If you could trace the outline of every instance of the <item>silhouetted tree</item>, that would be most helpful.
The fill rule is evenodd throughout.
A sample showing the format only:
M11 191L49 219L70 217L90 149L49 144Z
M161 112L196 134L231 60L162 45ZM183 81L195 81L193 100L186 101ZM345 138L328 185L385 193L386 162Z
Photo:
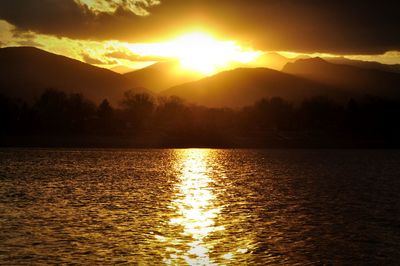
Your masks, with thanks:
M270 99L263 99L257 102L254 107L254 115L257 119L256 123L263 129L285 129L290 128L291 124L291 118L293 110L291 104L278 97L275 97Z
M109 135L113 135L118 134L119 128L119 119L116 117L114 108L111 106L107 99L104 99L100 104L97 109L96 113L97 115L98 121L96 128L96 134Z
M80 94L74 94L68 95L64 92L52 89L50 89L45 91L37 101L34 106L38 116L38 120L40 124L40 127L43 133L56 134L54 133L71 134L82 134L85 130L86 121L95 114L95 105L86 99Z
M38 114L41 131L46 134L47 133L53 134L57 132L63 133L67 131L68 126L66 122L67 118L67 103L68 97L64 92L53 89L48 89L41 95L39 99L35 102L34 107Z
M367 146L374 143L379 143L388 147L400 147L400 102L370 96L360 99L351 99L345 104L339 104L326 97L316 97L304 100L300 105L296 106L280 98L262 99L242 109L212 108L187 104L182 99L175 97L166 97L155 100L148 94L136 94L130 91L125 94L120 108L113 108L106 98L97 107L81 94L67 94L61 91L48 89L31 105L19 100L0 95L0 136L27 135L55 135L60 136L74 134L74 139L81 135L127 135L142 140L154 138L158 144L166 146L229 146L233 143L246 146L249 142L255 146L282 144L293 139L299 143L342 143L342 138L347 138L348 143L362 143Z
M98 107L96 112L98 117L101 119L108 120L112 119L114 115L114 110L111 106L108 100L106 99L104 99L100 104Z
M362 122L361 112L360 107L358 103L355 99L351 98L348 103L346 107L345 117L344 119L345 127L350 130L352 134L354 134L358 133L362 130L361 126Z
M96 107L93 103L86 99L80 94L70 94L67 100L67 104L66 108L67 114L67 121L70 133L79 133L77 134L83 133L86 129L86 125L88 120L94 116Z
M6 135L8 134L15 133L20 114L19 105L18 106L18 101L5 96L0 94L0 123L1 125L0 134Z
M133 93L133 91L127 91L124 95L124 99L122 100L121 105L124 109L125 118L128 123L128 127L133 128L137 130L141 130L147 127L155 108L155 103L153 99L150 95L144 93L138 94Z
M34 109L29 106L26 102L24 102L21 107L19 120L18 127L19 133L22 135L37 134L38 128L38 116Z
M398 118L400 114L400 103L378 97L369 96L363 99L362 114L362 119L361 117L363 133L370 135L366 137L382 138L394 140L398 140L398 136L400 132L400 125L398 121Z
M303 127L307 129L331 129L336 127L340 122L342 115L342 108L336 103L332 100L328 98L324 97L316 97L303 101L300 108L299 113L302 124Z

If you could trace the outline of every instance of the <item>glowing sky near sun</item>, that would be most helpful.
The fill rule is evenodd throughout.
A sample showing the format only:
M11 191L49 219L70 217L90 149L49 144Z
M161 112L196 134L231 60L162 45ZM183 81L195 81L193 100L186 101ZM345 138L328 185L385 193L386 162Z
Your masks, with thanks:
M398 32L400 23L397 1L363 1L362 5L357 1L310 1L290 0L284 1L266 0L81 0L0 0L0 47L15 46L32 46L106 68L121 66L132 68L140 68L155 62L173 59L181 61L183 67L209 74L222 69L248 64L252 66L257 56L263 53L276 52L291 58L301 55L324 56L344 56L348 58L392 64L400 62L400 40Z
M174 59L178 59L184 68L201 72L203 74L211 74L217 71L242 64L242 65L251 64L253 60L259 56L264 52L252 48L231 40L224 40L204 32L193 32L177 36L171 40L152 43L131 43L112 40L107 41L85 40L77 40L64 37L60 38L49 35L32 33L14 36L14 27L8 23L0 20L0 37L2 46L35 46L47 51L67 56L88 63L102 67L111 68L119 66L123 66L133 69L142 68L159 61ZM349 55L348 58L370 61L375 60L384 63L400 63L400 52L388 52L381 55ZM279 53L289 58L292 58L300 55L323 56L334 56L331 54L323 54L319 53L305 54L281 51Z
M225 41L217 40L207 33L199 32L195 32L193 33L189 33L166 42L147 44L129 44L126 46L131 52L145 56L157 56L161 58L171 58L179 60L183 68L196 71L208 75L237 63L246 64L252 61L262 53L249 48L244 48L233 41Z
M44 3L28 0L22 5L10 0L4 0L0 5L0 47L15 46L32 46L98 66L111 69L122 66L127 69L138 69L160 61L171 60L179 60L183 69L195 71L205 75L210 75L219 71L240 66L253 66L272 67L266 62L257 65L257 58L265 53L276 52L288 58L294 58L301 55L330 57L339 55L351 59L380 62L387 64L400 64L400 52L393 46L362 42L363 46L354 46L360 35L350 33L349 38L335 38L328 33L324 37L308 34L309 23L316 27L321 25L308 20L315 10L307 5L293 4L293 9L300 8L294 16L284 16L296 20L296 27L281 28L283 24L274 22L282 20L281 16L275 16L274 8L278 8L275 13L292 11L285 9L285 3L271 7L268 0L255 2L251 5L235 0L227 1L193 0L193 6L184 1L172 0L168 2L161 0L61 0L53 2L46 10L38 7ZM335 3L335 8L347 11L353 7ZM342 35L347 28L337 25L331 29L337 31ZM239 10L243 16L249 12L247 19L240 19L235 15ZM268 49L268 47L293 47L295 50L275 49ZM320 2L319 12L324 13L327 8ZM337 47L330 42L324 40L331 37L337 42ZM220 8L224 9L225 16L214 18L214 14L222 14ZM391 29L391 25L381 24L382 29ZM60 13L66 16L56 16L50 12ZM338 53L344 49L352 53ZM297 34L298 30L303 30L304 35ZM379 46L376 51L381 52L375 52L374 44ZM142 36L151 36L151 41ZM387 42L392 41L389 33ZM228 10L226 3L232 3ZM230 27L218 27L226 24ZM353 17L348 17L349 24ZM296 28L296 35L291 31ZM272 21L261 21L261 18ZM242 32L239 36L234 32ZM102 35L103 32L111 35ZM368 38L368 40L380 40Z
M74 40L67 38L58 38L51 36L39 34L33 34L30 36L29 43L25 40L16 38L11 34L13 26L3 22L0 26L3 30L3 39L9 42L10 45L30 45L45 49L45 50L77 59L95 65L111 68L117 66L125 66L131 68L141 68L153 63L166 60L179 60L183 69L194 71L207 75L241 64L245 64L249 63L263 53L252 48L242 46L236 42L231 40L221 40L205 32L192 32L176 37L171 40L151 43L131 43L116 41L115 40L107 41Z

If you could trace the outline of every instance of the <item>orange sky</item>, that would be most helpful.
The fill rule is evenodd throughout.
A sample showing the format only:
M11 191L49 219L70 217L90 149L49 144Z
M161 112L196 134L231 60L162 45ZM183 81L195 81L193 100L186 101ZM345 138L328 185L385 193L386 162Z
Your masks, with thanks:
M307 1L273 0L257 1L221 0L217 1L205 0L71 0L45 1L27 0L22 3L10 0L4 0L0 5L0 46L34 46L48 51L77 59L88 63L107 68L122 66L130 68L141 68L158 61L172 59L179 59L184 67L194 69L207 74L229 67L254 63L254 59L266 52L278 52L287 57L295 57L301 55L324 56L333 56L338 55L350 58L391 64L400 63L400 39L394 30L399 23L398 16L392 10L391 5L364 4L362 12L354 13L360 7L351 3L339 3L330 0L310 5ZM372 16L379 10L381 17ZM340 12L340 19L336 15L335 10Z

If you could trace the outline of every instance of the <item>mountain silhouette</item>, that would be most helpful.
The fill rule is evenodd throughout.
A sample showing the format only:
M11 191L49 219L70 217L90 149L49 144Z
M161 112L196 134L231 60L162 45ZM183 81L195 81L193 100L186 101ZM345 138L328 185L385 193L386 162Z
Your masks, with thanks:
M116 66L109 69L112 70L112 71L120 74L125 74L133 71L135 70L126 66L121 65L117 65L119 66Z
M148 89L159 93L163 96L175 95L190 102L214 107L227 106L233 107L247 105L264 97L279 97L296 102L312 96L323 95L339 100L369 94L391 98L400 99L400 74L376 69L378 67L387 67L378 63L367 63L362 67L354 66L350 64L362 64L353 60L345 60L348 64L338 64L329 62L320 58L312 58L300 59L286 64L282 72L266 68L242 68L221 72L209 77L204 77L200 74L189 71L183 71L178 61L170 61L157 63L145 68L122 75L109 70L97 67L66 57L49 53L39 49L30 47L11 47L0 49L0 94L32 101L47 89L52 88L61 90L68 93L80 93L92 101L99 102L106 98L114 105L118 104L122 98L125 91L131 89L135 92L144 92L151 93ZM282 63L285 59L278 54L268 54Z
M200 79L205 76L198 73L181 69L179 61L166 61L162 62L156 63L145 68L127 73L124 74L125 77L130 80L131 84L136 87L143 87L150 90L154 92L159 92L168 88L184 83Z
M311 58L310 56L306 55L299 55L295 57L291 58L286 57L278 53L274 52L268 52L263 54L257 58L252 62L248 64L252 67L259 67L268 68L276 70L281 71L287 63L294 62L300 59L307 59ZM247 66L242 66L245 67Z
M379 70L389 72L400 73L400 64L384 64L372 61L370 61L354 60L342 57L324 57L323 59L329 62L336 64L340 64L354 66L362 68Z
M109 70L97 67L66 57L54 54L32 47L10 47L0 49L0 69L1 73L0 80L0 93L13 97L18 97L30 101L37 97L46 89L52 88L62 90L66 92L81 93L91 100L98 102L107 97L111 103L118 103L125 91L132 88L130 81L121 75L113 72Z
M385 97L400 99L400 74L373 69L369 69L348 65L331 63L319 58L312 58L310 59L301 59L291 63L289 63L283 68L283 72L316 81L330 86L339 88L345 91L357 94L368 94Z
M268 52L261 55L252 62L251 61L251 66L268 68L281 71L280 70L289 62L291 62L291 59L285 57L277 53L272 52Z
M309 97L321 95L328 95L337 98L343 98L345 95L328 86L311 81L278 71L266 68L238 68L238 69L222 72L210 77L178 86L173 87L160 93L165 96L177 96L189 102L214 107L219 107L223 106L230 107L236 107L248 105L261 98L272 97L280 97L292 101L297 102Z

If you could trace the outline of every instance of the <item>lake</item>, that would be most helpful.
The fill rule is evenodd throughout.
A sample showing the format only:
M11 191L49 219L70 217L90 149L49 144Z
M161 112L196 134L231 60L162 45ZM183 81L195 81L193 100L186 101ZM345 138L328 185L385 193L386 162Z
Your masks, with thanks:
M263 265L268 264L331 265L400 264L400 151L384 150L229 150L197 149L157 150L1 149L0 154L0 264L69 264L190 265Z

